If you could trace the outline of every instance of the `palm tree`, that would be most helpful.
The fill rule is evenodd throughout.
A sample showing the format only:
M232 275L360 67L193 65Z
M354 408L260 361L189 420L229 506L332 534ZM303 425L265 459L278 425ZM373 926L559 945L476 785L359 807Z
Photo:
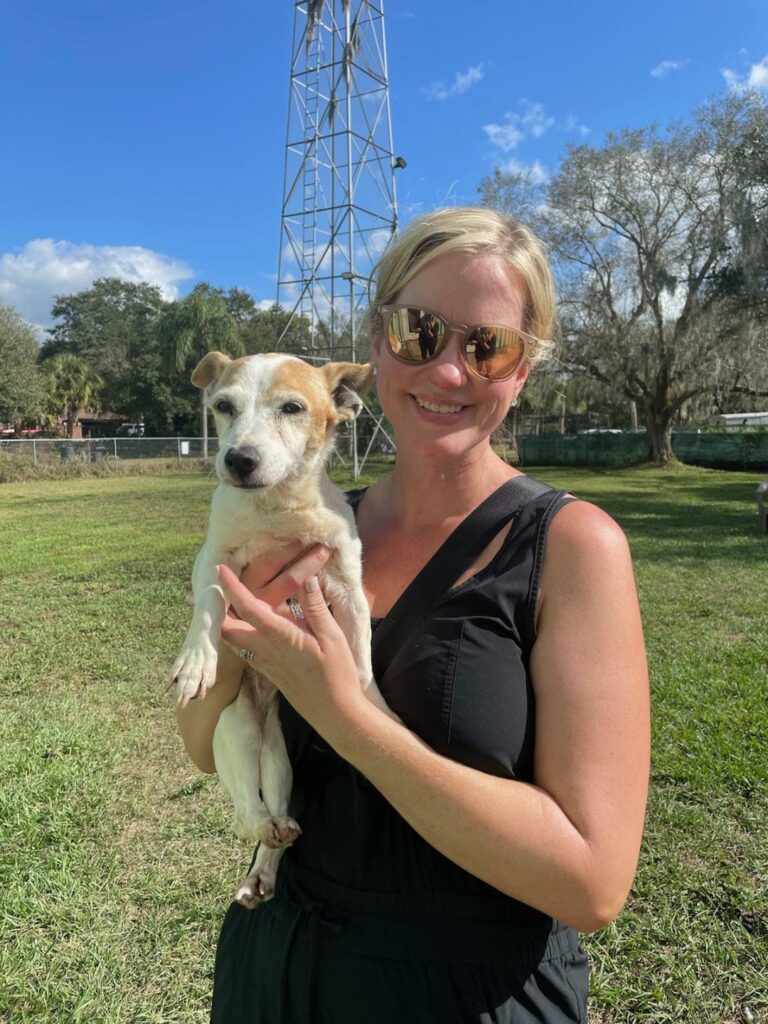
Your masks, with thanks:
M165 350L167 369L180 373L185 370L190 362L196 363L211 351L219 350L235 357L244 354L242 344L235 320L228 309L223 293L202 282L184 299L174 302L160 320L158 327L159 338ZM201 419L203 442L203 457L208 458L208 447L207 413L204 392L201 391Z
M66 420L66 437L72 438L75 424L75 418L78 410L90 406L96 400L103 381L87 362L80 357L70 353L62 353L52 358L45 363L48 399L51 411Z

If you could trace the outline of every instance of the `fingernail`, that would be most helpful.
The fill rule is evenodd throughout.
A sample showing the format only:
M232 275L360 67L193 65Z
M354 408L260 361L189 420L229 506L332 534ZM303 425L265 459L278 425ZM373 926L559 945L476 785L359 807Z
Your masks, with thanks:
M316 592L319 588L319 583L317 577L313 576L306 580L304 585L306 593L312 593Z

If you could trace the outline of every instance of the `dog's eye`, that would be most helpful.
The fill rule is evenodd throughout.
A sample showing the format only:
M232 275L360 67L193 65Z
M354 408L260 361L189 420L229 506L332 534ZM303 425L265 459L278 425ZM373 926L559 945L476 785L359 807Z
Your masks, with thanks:
M235 412L234 407L230 401L222 399L214 403L214 409L218 412L224 415L231 415Z
M281 412L288 415L294 415L304 411L303 407L298 402L292 401L284 403L281 408Z

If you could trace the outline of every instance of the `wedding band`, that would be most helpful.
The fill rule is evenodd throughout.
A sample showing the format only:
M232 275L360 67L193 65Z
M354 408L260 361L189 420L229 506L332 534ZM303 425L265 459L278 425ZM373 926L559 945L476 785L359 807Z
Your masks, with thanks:
M292 615L297 621L301 621L305 619L305 616L297 599L291 597L287 599L287 605Z
M254 652L249 650L244 649L240 649L238 653L241 658L249 662L253 660L254 656Z

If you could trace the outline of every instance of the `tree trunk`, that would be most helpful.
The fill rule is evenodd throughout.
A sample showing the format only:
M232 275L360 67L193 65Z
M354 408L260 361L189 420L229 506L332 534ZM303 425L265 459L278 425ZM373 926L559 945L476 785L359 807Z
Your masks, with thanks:
M667 465L674 457L671 440L672 420L673 410L665 406L660 408L657 404L651 404L646 410L647 446L647 461L660 465Z
M518 432L519 410L518 406L516 405L511 407L507 415L508 419L507 420L511 434L515 438Z
M205 402L205 391L201 389L201 422L203 445L203 459L207 460L208 456L208 433L207 408Z

